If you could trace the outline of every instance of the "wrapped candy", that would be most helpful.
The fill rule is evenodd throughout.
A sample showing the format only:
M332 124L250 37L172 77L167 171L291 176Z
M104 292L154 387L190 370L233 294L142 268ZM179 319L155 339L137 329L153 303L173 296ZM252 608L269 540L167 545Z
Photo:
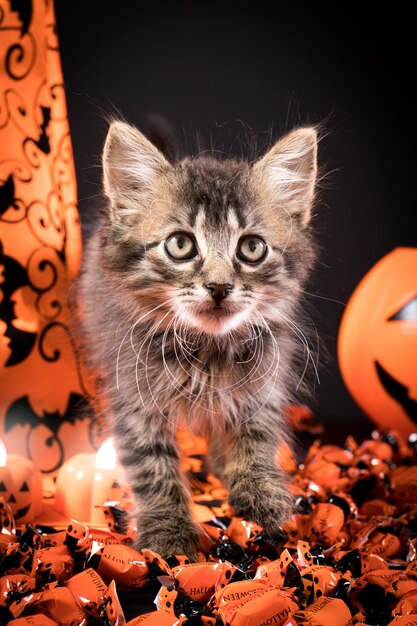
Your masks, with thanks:
M323 565L312 565L304 569L301 574L301 578L303 586L303 591L302 600L308 603L325 595L330 595L336 587L341 577L340 573L335 571L332 567Z
M234 542L240 545L241 547L246 548L251 545L251 543L262 530L260 526L254 523L244 520L240 518L234 517L227 529L227 536Z
M191 563L181 566L173 568L172 573L176 583L176 587L190 598L198 602L206 602L219 588L223 588L231 578L236 569L232 564L226 562L218 563L207 563Z
M9 626L58 626L57 622L49 618L48 616L39 614L34 614L36 615L31 615L26 617L18 618L14 620L9 621Z
M79 626L85 626L87 622L85 614L77 602L70 590L64 587L47 588L43 591L26 596L12 603L9 608L12 614L16 617L23 617L35 613L43 613L58 623L63 626L73 626L75 622Z
M349 609L343 601L339 599L326 596L319 598L305 609L300 611L295 611L292 617L294 624L301 626L324 626L328 624L331 626L345 626L349 623L351 616Z
M106 626L123 626L126 622L123 611L116 590L116 586L113 580L106 591L104 601L100 606L100 610L99 617L102 623Z
M109 544L104 546L101 550L100 557L96 566L97 571L104 580L110 582L114 579L120 588L138 588L143 586L148 580L148 568L147 563L143 555L132 548L126 545Z
M389 622L388 626L417 626L417 615L416 617L408 615L404 616L398 616L394 618L391 622Z
M7 537L16 538L16 529L15 522L12 510L10 506L4 499L1 495L0 497L0 540L5 541L7 540Z
M218 617L222 624L233 626L246 626L250 624L275 624L279 626L285 623L286 618L293 612L297 610L298 606L294 601L291 594L281 590L272 588L257 592L241 600L235 602L231 602L220 606L218 612Z
M44 582L58 581L61 585L72 576L74 567L74 560L65 545L61 546L42 548L34 552L31 576L40 576Z
M304 527L309 540L323 544L330 545L334 542L343 526L344 522L344 512L340 507L330 503L320 503L315 506L313 511L306 522Z
M244 580L228 584L212 595L208 604L213 612L217 613L220 607L229 604L239 602L248 597L262 592L268 589L273 589L272 585L268 583L268 581L263 578L255 579Z
M170 613L164 610L160 610L160 611L143 614L133 619L126 623L126 626L180 626L180 621L177 617Z
M70 590L88 617L89 616L97 617L99 612L99 607L104 601L107 587L97 572L91 568L89 568L72 577L63 584Z
M10 512L4 504L0 518L4 526L0 538L0 625L37 626L71 625L122 626L125 620L116 587L130 612L129 597L134 599L132 606L141 606L142 597L155 598L156 611L137 616L130 614L130 626L175 626L197 624L205 626L312 625L331 626L376 624L411 625L417 612L417 501L414 493L416 476L417 446L389 433L373 434L370 440L360 443L349 437L344 447L324 445L318 440L313 443L303 463L291 479L295 505L294 514L271 534L249 520L230 516L232 510L224 503L225 491L218 480L205 473L203 457L192 458L188 466L197 504L193 510L201 526L199 563L189 563L185 555L174 555L164 558L150 550L137 551L133 547L134 537L127 510L120 501L105 504L109 529L89 527L72 519L65 531L43 526L30 526L16 529Z
M30 593L36 589L36 579L25 574L9 574L11 575L4 576L0 578L0 606L6 607L13 601Z

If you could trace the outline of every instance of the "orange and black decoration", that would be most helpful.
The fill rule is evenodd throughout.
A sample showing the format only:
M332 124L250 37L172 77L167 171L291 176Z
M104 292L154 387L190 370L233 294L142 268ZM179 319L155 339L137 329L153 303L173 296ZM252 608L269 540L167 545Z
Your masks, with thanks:
M347 387L355 400L380 428L394 428L406 435L416 431L417 423L417 248L399 247L380 259L358 285L346 308L339 331L338 348L340 369Z
M75 348L75 329L71 308L73 284L79 270L81 255L81 235L77 205L76 184L53 4L51 0L0 0L0 434L9 452L17 452L29 457L46 473L55 471L64 461L77 452L96 449L100 435L100 423L94 416L92 405L93 388L83 370Z

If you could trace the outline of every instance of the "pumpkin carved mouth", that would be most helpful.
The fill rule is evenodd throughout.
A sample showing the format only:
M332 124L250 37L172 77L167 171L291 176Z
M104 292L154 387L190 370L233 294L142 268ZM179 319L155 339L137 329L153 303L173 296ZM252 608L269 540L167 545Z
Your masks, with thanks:
M14 516L16 520L26 515L28 512L31 505L30 503L29 505L21 509L18 509Z
M378 361L374 361L378 377L385 390L396 402L400 404L409 417L417 424L417 401L409 397L409 389L401 383L390 374L385 369Z

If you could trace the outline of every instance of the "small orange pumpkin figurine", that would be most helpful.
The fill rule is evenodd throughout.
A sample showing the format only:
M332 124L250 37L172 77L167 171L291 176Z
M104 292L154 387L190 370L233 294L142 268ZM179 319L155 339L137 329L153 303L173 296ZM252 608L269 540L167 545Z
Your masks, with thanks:
M407 435L417 430L417 248L397 248L380 260L361 281L349 301L342 319L338 340L338 353L340 369L347 388L360 407L382 428L395 428Z
M18 454L7 454L3 443L0 439L0 494L12 509L16 524L20 524L32 521L43 512L42 493L42 478L41 473L31 460Z

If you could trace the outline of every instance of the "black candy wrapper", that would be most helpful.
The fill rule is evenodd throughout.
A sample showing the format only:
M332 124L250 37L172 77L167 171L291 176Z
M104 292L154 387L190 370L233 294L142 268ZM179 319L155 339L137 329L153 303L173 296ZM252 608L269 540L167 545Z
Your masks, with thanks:
M116 590L123 598L134 597L138 615L125 603L131 626L222 625L255 626L259 624L336 626L366 624L370 626L399 626L417 623L417 475L415 436L407 441L396 432L373 432L372 438L359 444L350 436L343 447L324 445L318 440L311 445L301 465L292 458L288 461L294 502L294 515L271 535L248 520L233 517L233 511L213 493L213 485L207 476L207 493L203 495L206 477L195 454L190 475L191 483L198 481L198 503L208 507L211 520L202 524L199 563L190 564L183 555L159 555L147 550L134 550L134 536L124 504L116 502L103 504L109 528L105 532L70 519L66 532L45 526L29 525L17 531L10 508L0 497L0 625L31 626L51 626L58 624L73 626L121 626L127 622ZM155 611L142 615L141 599L155 598Z

